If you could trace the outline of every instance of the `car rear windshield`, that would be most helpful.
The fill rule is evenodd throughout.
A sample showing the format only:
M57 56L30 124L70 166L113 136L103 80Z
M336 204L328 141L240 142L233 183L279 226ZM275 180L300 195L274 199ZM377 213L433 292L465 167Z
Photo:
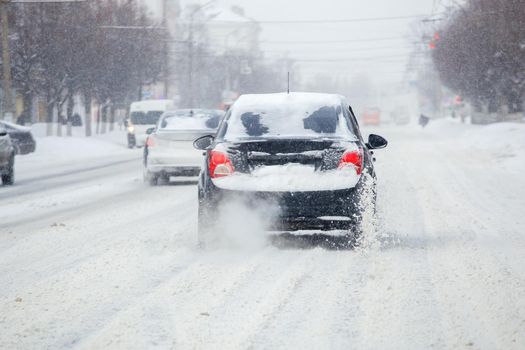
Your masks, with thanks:
M233 107L221 133L220 137L226 140L261 138L346 138L357 139L348 118L344 115L342 105L336 104L285 104L283 105L258 105Z
M222 111L214 110L177 110L179 111L166 112L163 116L159 124L159 130L169 131L186 130L184 131L193 130L216 130L223 115Z
M160 117L163 113L162 111L151 111L145 112L141 111L131 112L131 120L132 124L137 125L156 125Z

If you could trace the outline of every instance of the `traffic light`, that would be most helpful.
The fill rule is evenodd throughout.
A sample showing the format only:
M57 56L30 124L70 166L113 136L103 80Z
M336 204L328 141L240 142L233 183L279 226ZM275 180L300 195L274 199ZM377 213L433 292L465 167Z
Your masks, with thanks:
M439 32L436 31L433 36L432 39L429 44L429 48L431 49L435 49L437 46L437 42L441 40Z

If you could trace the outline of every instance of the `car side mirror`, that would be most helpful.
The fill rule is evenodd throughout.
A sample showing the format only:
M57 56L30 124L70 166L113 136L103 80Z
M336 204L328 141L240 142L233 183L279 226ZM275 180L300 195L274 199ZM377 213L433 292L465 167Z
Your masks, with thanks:
M366 146L370 149L381 149L385 148L388 144L387 140L381 136L373 134L370 134Z
M193 143L194 148L198 149L199 150L205 150L209 147L210 147L214 140L214 136L210 135L205 135L207 136L203 136L195 140Z
M148 128L146 131L146 134L150 135L155 132L155 129L157 128L153 127L152 128Z

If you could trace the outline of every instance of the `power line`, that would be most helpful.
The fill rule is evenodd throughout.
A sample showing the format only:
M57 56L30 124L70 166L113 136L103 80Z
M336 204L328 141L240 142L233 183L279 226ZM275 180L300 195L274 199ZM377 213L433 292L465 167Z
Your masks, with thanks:
M309 24L342 23L365 22L389 21L394 20L400 20L417 18L428 17L428 15L410 15L406 16L401 16L379 17L360 18L342 19L336 19L314 20L259 20L255 22L263 24Z
M347 58L322 59L295 59L291 61L301 64L308 64L312 63L316 64L337 63L343 63L347 62L349 63L356 62L360 62L379 63L401 63L406 61L406 59L402 59L398 58L396 59L392 59L384 56L384 60L380 59L366 58L361 59Z
M285 48L281 49L261 49L261 52L268 54L274 54L293 55L298 53L305 54L326 53L327 51L331 53L348 53L378 51L383 51L394 50L401 51L412 50L414 46L408 45L402 46L390 46L372 47L368 48L364 47L353 48L345 47L347 48L342 48L326 50L321 50L321 51L316 48L309 48L289 49ZM209 48L213 50L224 50L226 47L220 46L210 45Z
M304 53L302 52L311 53L324 52L328 51L332 53L337 52L367 52L372 51L395 50L408 50L413 48L412 44L416 44L419 42L415 42L411 43L396 45L380 46L362 47L351 47L353 46L338 47L335 49L325 49L321 50L317 47L305 47L291 48L287 47L281 48L272 48L268 49L264 48L261 48L260 51L266 53L286 54L291 55L298 52ZM223 50L227 48L222 45L218 44L211 44L211 45L206 46L212 50Z
M350 57L328 58L290 58L293 62L302 63L319 63L342 62L353 62L370 61L374 63L378 62L382 62L403 61L408 58L408 55L376 55L378 56L358 57Z
M323 44L342 43L363 42L386 41L392 40L411 39L407 36L397 36L395 37L384 37L376 38L360 39L338 40L326 40L304 41L283 41L263 40L259 40L259 43L268 44L284 44L288 45L293 44ZM171 42L184 43L188 40L173 40L167 40ZM248 42L251 40L246 40L240 39L242 40L235 40L238 42Z
M386 37L378 38L360 39L338 40L323 40L301 41L281 41L261 40L260 43L267 44L283 44L288 45L293 44L291 45L312 44L334 44L345 43L366 42L387 41L394 40L411 39L406 36L398 36L396 37Z
M356 57L332 58L317 58L313 59L305 58L289 58L290 61L300 64L305 63L326 63L349 62L382 63L405 62L409 55L382 55L380 56ZM219 58L219 56L214 55L210 53L204 53L202 54L193 54L194 58ZM272 61L282 59L281 57L275 57L268 56L264 57L260 57L261 60L266 61ZM178 55L185 56L185 52L179 51L171 51L171 53Z

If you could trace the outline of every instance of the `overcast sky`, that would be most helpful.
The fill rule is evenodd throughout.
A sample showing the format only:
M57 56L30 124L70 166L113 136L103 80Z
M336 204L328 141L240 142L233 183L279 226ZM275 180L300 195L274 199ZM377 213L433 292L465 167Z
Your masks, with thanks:
M298 60L313 60L318 62L298 62L295 67L306 77L314 76L318 72L348 77L364 72L371 76L376 81L391 81L400 80L406 65L408 54L412 48L411 43L418 39L410 28L411 23L420 22L418 18L377 21L368 21L347 23L269 24L263 21L332 20L362 19L405 16L426 15L442 11L442 0L308 0L217 0L210 8L210 12L236 5L244 8L247 16L259 21L263 22L261 38L264 42L262 46L267 58L287 55ZM184 0L182 4L193 3L203 3L207 1ZM328 43L328 41L348 41L343 43ZM153 5L156 0L147 0ZM368 41L368 39L382 39Z

